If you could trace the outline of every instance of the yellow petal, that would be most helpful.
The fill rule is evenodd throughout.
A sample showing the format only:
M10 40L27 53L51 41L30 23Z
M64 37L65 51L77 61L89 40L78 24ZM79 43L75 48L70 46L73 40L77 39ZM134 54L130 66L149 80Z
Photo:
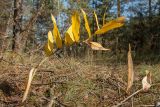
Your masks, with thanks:
M53 15L51 13L51 18L53 22L54 27L53 30L53 34L57 47L60 48L62 47L62 41L58 28L56 24L56 21Z
M79 42L80 36L79 36L80 22L80 17L78 13L79 12L74 12L72 16L72 30L74 38L75 38L75 42Z
M124 23L125 17L120 17L115 20L109 22L104 25L103 26L103 27L95 32L95 34L103 34L109 31L110 30L117 28L118 28L124 25Z
M71 25L65 34L65 45L72 45L75 41L72 30L72 26Z
M48 40L44 47L45 52L47 56L50 56L52 53L54 47L54 43L53 38L51 31L49 31L48 34Z
M96 12L94 10L94 15L96 20L97 28L100 29L97 16Z
M85 23L85 27L88 33L89 38L91 38L91 33L90 29L87 18L85 11L82 9L80 10L82 11Z

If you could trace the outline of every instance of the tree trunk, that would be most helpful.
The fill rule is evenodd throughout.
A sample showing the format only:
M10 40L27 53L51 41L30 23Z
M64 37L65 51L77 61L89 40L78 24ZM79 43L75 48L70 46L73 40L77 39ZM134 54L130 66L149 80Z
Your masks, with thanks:
M151 5L151 0L149 0L149 14L150 18L152 14Z
M21 44L18 43L20 43L19 39L20 40L21 24L22 20L22 1L24 0L14 0L14 7L13 22L13 34L12 43L11 47L12 51L16 51L14 52L19 51L19 48Z
M119 11L121 11L120 7L121 8L120 4L120 0L117 0L117 16L120 17L121 16L121 12Z
M117 16L120 17L121 15L121 5L120 0L117 0ZM116 59L118 63L118 55L119 57L118 52L119 41L119 37L117 35L116 38L116 51L115 49L116 53ZM117 33L118 33L118 32L117 31Z

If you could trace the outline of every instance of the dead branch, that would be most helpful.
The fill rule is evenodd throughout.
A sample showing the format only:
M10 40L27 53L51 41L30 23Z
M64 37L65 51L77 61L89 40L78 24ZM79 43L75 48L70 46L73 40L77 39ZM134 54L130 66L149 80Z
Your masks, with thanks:
M125 102L131 98L135 95L142 91L144 89L140 89L138 90L131 95L129 96L125 99L116 105L112 106L113 107L119 107L120 106Z

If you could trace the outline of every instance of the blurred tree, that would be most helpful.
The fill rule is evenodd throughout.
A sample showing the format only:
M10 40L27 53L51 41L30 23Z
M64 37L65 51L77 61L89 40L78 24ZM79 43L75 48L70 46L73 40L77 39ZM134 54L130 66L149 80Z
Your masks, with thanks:
M125 57L125 53L127 53L128 47L128 43L131 43L132 49L136 58L149 54L155 57L155 54L159 56L160 45L159 39L160 39L159 35L160 4L160 0L139 0L141 1L133 0L128 0L126 3L126 0L66 0L1 0L0 3L0 33L1 37L6 37L13 38L10 40L11 44L11 49L18 52L27 51L31 50L36 49L37 46L42 46L46 40L48 31L53 29L53 27L50 16L51 12L56 18L57 24L63 39L66 29L71 25L71 18L72 12L76 10L80 12L80 8L83 8L87 14L88 19L92 34L97 30L95 19L93 16L93 10L95 10L97 14L99 22L100 28L105 23L119 16L126 16L127 18L125 26L117 30L110 31L102 36L94 36L94 41L102 42L102 46L111 48L112 50L111 54L115 56L115 52L119 53L120 57ZM76 45L76 49L74 46L69 47L69 50L73 50L75 52L74 56L80 55L81 51L84 51L84 55L86 55L87 48L81 43ZM80 33L82 42L88 37L86 31L84 27L83 19L81 16L81 29ZM3 42L6 44L8 42ZM151 57L147 57L148 59Z
M20 44L21 46L20 41L20 34L22 30L22 6L23 0L14 0L14 5L13 20L13 24L14 22L13 27L13 35L11 49L14 51L18 51L19 48L20 50Z

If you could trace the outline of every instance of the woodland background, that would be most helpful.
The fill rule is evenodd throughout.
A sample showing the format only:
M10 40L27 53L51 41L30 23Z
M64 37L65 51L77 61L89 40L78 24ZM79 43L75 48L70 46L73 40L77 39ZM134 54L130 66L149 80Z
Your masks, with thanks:
M54 54L40 69L32 84L31 92L28 99L25 103L25 106L45 106L54 99L54 104L51 106L86 106L91 107L98 106L111 106L119 102L127 96L124 91L124 87L126 87L127 75L127 60L128 44L131 44L133 62L135 65L134 69L136 73L135 85L132 91L133 92L141 87L141 80L144 75L146 69L152 71L154 78L152 82L159 83L160 59L160 0L0 0L0 70L2 75L0 77L1 82L0 83L1 97L0 101L3 106L19 106L21 105L20 101L25 88L29 70L34 66L36 66L42 57L45 57L43 50L44 50L44 45L47 40L47 35L48 31L53 29L53 25L50 17L51 13L56 17L57 24L63 39L64 35L71 22L71 16L73 11L83 8L87 14L91 31L95 32L97 29L96 23L93 12L95 10L97 14L100 26L103 26L103 18L105 13L105 23L120 16L125 16L126 20L124 26L120 28L112 30L102 35L93 37L93 41L97 41L107 48L111 49L111 51L93 51L85 44L81 42L79 44L68 47L65 46ZM142 106L147 104L154 106L155 101L160 100L160 93L158 89L160 85L153 87L149 93L142 93L134 97L134 99L127 101L124 106L129 107L134 105L136 107ZM81 41L85 40L87 37L87 33L84 27L84 21L82 17L81 22L81 30L80 28Z
M56 17L61 34L64 35L66 29L69 25L70 21L70 17L73 10L82 8L87 11L92 32L96 30L96 24L95 20L93 16L93 10L96 10L98 16L99 24L102 25L103 19L104 14L106 14L106 22L119 16L126 16L127 20L124 27L120 28L121 29L111 31L105 34L99 38L94 37L94 41L100 41L104 47L106 46L112 49L111 56L115 55L123 59L127 52L128 46L127 44L131 44L133 49L134 55L134 59L141 61L145 60L148 61L159 61L160 48L159 25L160 4L158 0L124 0L120 1L112 0L84 0L78 1L70 0L64 1L66 0L44 0L46 1L40 0L1 0L1 6L0 8L1 14L0 21L1 19L0 28L1 37L0 35L1 45L1 51L9 51L28 52L34 50L43 45L47 38L47 34L48 30L51 30L53 26L52 27L50 16L51 12ZM81 30L81 39L87 37L84 27ZM82 50L78 49L77 51L85 52L86 50L85 46L83 45L78 47L83 49ZM70 53L77 54L74 52L68 52ZM73 50L72 48L67 51ZM42 49L41 47L38 51ZM82 55L85 56L86 54ZM106 54L103 55L107 56Z

